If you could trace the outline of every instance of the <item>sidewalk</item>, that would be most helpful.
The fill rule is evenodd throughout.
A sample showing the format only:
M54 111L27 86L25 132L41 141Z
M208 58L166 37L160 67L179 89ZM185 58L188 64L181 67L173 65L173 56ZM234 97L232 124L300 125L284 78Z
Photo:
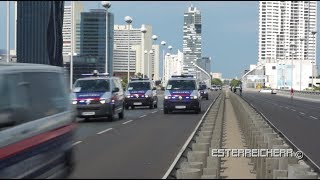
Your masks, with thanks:
M229 93L233 93L228 90L226 92L225 106L224 119L225 124L224 125L223 131L225 135L224 139L223 148L230 149L245 149L242 136L238 122L239 122L229 98ZM250 165L248 165L251 159L243 157L225 157L220 160L225 163L221 164L221 169L225 170L220 174L222 178L227 179L231 178L232 179L255 179L257 175L249 172L254 168Z

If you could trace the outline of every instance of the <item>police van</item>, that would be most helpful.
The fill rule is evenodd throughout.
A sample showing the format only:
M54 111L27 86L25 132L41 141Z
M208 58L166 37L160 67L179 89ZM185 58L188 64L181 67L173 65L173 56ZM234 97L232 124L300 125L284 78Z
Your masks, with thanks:
M201 99L202 99L201 95L199 91L199 86L197 80L191 75L173 75L168 81L165 89L164 96L164 114L168 114L174 110L194 110L196 114L201 112Z
M105 117L110 120L114 120L114 117L117 113L120 120L124 118L124 93L121 82L120 78L110 76L104 73L100 73L96 70L91 74L81 74L86 77L77 79L73 87L73 92L71 95L72 103L75 107L77 111L77 117L86 119L85 121L89 120L90 118Z
M125 109L129 109L130 106L132 110L136 106L149 106L150 109L157 108L158 106L158 100L156 88L153 81L148 79L149 78L132 78L128 84L126 89L125 96Z
M65 80L63 68L47 65L16 63L0 63L0 147L0 179L8 179L65 178L72 172L74 162L73 157L73 150L72 146L75 127L75 113L72 109L68 93L68 88Z

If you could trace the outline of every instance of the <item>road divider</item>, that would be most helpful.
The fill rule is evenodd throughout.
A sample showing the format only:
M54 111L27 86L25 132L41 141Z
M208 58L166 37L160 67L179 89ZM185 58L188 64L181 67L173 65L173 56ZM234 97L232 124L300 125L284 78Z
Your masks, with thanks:
M307 156L298 148L280 131L261 113L259 112L252 106L238 95L231 93L230 96L230 100L238 117L240 127L244 135L246 146L250 149L266 150L273 151L277 150L292 153L289 155L280 154L280 156L272 156L269 154L264 154L260 156L254 156L250 158L251 162L249 163L253 165L253 172L256 173L256 178L261 179L278 179L297 178L314 179L318 178L318 174L315 171L319 172L319 167Z
M223 124L224 102L225 97L224 93L219 93L218 97L214 100L205 113L198 124L195 129L179 152L177 156L162 179L173 179L206 178L215 179L220 177L221 158L217 157L212 157L211 154L212 149L216 149L221 148L222 142L222 128Z

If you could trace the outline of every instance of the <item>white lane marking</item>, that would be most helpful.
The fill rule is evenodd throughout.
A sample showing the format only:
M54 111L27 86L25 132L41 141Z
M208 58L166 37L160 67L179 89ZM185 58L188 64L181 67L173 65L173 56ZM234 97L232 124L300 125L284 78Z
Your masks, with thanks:
M319 119L317 118L312 116L308 116L314 119Z
M295 109L291 109L293 111L297 111Z
M305 115L305 114L306 113L300 112L300 114Z
M121 124L126 124L132 122L134 120L130 120L128 121L127 121Z
M99 135L104 133L113 129L114 128L109 128L107 129L97 133Z
M143 115L138 118L141 118L146 117L148 115Z
M75 146L81 143L82 143L82 141L78 141L74 143L73 142L72 146Z
M151 113L156 113L158 111L154 111Z

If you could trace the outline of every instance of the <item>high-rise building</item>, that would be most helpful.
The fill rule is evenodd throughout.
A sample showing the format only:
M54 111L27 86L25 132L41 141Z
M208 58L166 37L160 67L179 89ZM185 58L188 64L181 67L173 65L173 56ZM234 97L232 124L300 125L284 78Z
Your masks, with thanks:
M298 90L301 82L302 89L308 87L309 76L316 73L311 66L306 65L312 63L316 63L315 59L316 55L316 37L318 37L310 32L317 27L317 1L259 1L259 41L258 64L270 64L264 67L266 76L265 85L275 88L279 88L284 85L288 88L292 87ZM285 74L289 74L290 75L285 77L285 83L281 83L283 78L278 68L279 64L286 64L288 67ZM299 74L296 78L296 76L291 77L294 74ZM295 64L292 68L291 63ZM298 63L298 61L302 61L302 63ZM306 68L311 67L311 69L306 69ZM304 68L301 66L305 64ZM292 59L295 62L291 62ZM300 79L301 76L302 82Z
M17 62L22 63L26 63L47 64L57 66L63 66L62 50L63 46L62 27L63 23L63 19L64 1L18 1L17 6Z
M71 53L71 44L73 44L73 48L74 48L73 52L76 52L76 40L79 39L79 33L77 33L77 30L79 30L79 26L77 26L81 21L81 12L85 11L84 10L83 5L81 1L73 1L74 5L73 3L74 14L73 12L74 19L73 26L71 25L72 17L72 13L71 6L65 6L64 9L63 30L62 28L63 40L63 52L64 62L69 61ZM71 33L73 33L73 42L71 42Z
M159 53L159 47L160 49L159 45L152 45L152 51L153 49L152 58L152 70L151 74L153 75L153 80L160 80L160 68Z
M143 24L142 26L146 28L146 33L142 33L140 28L134 28L130 24L130 38L129 42L130 46L130 62L129 67L131 76L134 74L140 73L146 75L147 75L148 56L144 53L144 49L149 51L153 49L152 44L152 26ZM115 25L114 28L114 71L117 76L126 77L128 70L128 25ZM152 65L154 62L152 57L149 64L152 73L154 71Z
M183 36L183 43L184 65L184 71L188 72L191 74L195 74L195 69L192 64L191 62L197 63L197 60L201 59L201 25L202 27L201 18L201 14L199 10L191 5L188 9L188 11L184 13L184 17Z
M208 73L212 72L211 71L211 57L203 57L197 61L197 65L207 72Z
M88 57L89 56L97 58L98 68L97 70L100 72L105 72L105 67L106 59L105 55L106 51L106 11L103 9L91 9L90 12L81 12L80 39L80 56ZM112 13L108 12L108 43L107 41L108 47L108 55L107 59L108 63L108 68L107 72L110 74L113 74L113 45L114 35L113 31L114 27L114 17Z

